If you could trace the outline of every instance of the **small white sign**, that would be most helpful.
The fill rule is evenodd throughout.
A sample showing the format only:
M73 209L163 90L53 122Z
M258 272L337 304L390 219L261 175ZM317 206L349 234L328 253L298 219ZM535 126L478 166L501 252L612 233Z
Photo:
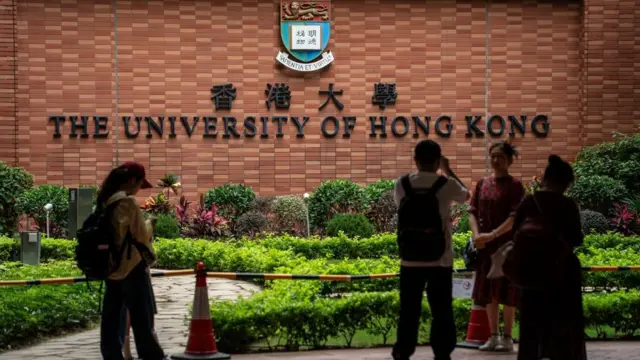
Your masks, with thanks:
M321 25L290 25L291 45L291 50L322 50L321 45Z
M459 298L470 299L472 296L474 285L474 277L469 278L454 278L453 281L453 294L452 294L454 298Z
M31 243L37 243L38 237L38 233L36 232L32 232L28 233L28 242Z

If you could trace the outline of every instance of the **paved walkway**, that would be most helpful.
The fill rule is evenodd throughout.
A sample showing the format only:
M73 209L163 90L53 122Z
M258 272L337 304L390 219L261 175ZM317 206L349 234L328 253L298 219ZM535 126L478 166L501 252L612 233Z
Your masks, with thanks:
M156 317L156 329L160 342L168 353L183 351L186 345L186 340L188 336L188 311L193 302L193 295L195 288L195 276L186 276L182 277L169 277L153 278L153 284L159 313ZM99 329L94 329L88 331L50 340L28 348L7 352L0 354L0 360L28 360L43 359L76 360L100 359L99 344ZM239 296L246 297L261 289L253 284L244 282L220 279L208 279L209 299L235 299ZM135 355L135 345L132 340L131 347Z
M379 348L379 349L328 351L322 351L302 353L289 353L242 355L236 355L231 358L234 360L273 360L277 359L300 360L390 360L390 349L386 348ZM640 360L640 342L595 342L588 344L588 356L590 360ZM452 358L454 360L516 360L516 354L487 354L472 350L456 349ZM431 351L428 347L418 348L418 350L411 360L429 360L433 359Z

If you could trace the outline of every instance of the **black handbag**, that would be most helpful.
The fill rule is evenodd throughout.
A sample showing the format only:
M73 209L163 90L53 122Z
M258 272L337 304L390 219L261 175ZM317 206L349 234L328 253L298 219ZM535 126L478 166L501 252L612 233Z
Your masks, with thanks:
M478 250L475 246L473 238L471 237L467 243L463 252L463 258L465 263L466 269L474 269L476 265Z

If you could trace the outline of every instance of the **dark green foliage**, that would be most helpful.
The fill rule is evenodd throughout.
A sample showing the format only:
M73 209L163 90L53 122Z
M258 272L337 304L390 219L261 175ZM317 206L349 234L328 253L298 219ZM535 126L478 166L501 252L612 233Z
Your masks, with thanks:
M383 345L392 340L389 335L396 327L399 308L398 291L354 293L345 297L331 298L320 296L306 283L298 282L294 286L270 289L249 299L234 301L212 301L211 314L216 322L216 334L219 338L218 345L221 351L232 352L243 352L248 350L249 345L260 340L264 341L269 349L297 350L303 347L312 348L320 348L331 338L341 337L349 347L355 333L361 331L371 335L381 336ZM605 328L611 326L617 336L633 336L640 328L640 291L632 291L627 293L599 294L585 294L584 299L585 319L587 327L597 329L599 337L606 337ZM453 303L454 317L458 340L463 340L466 334L471 304L469 300L455 299ZM432 318L427 300L423 298L420 333L421 344L425 342L430 322Z
M244 213L248 211L256 196L254 190L250 187L240 184L225 184L225 185L211 189L204 195L204 202L205 208L210 209L213 204L217 205L218 214L227 219L234 220Z
M239 217L236 221L235 228L235 232L237 236L253 237L269 230L269 223L266 216L263 213L255 211L249 211Z
M469 219L468 206L467 204L456 204L451 206L450 217L452 222L453 232L456 233L462 233L470 231Z
M363 189L357 184L349 180L335 180L324 182L314 190L309 199L309 209L311 225L316 228L323 228L333 216L338 213L358 213L364 210L367 204L367 197Z
M56 335L75 329L85 328L99 320L98 301L101 295L95 286L90 291L85 284L75 284L73 285L58 285L27 287L0 287L0 294L0 342L0 350L12 346L36 342L44 337ZM18 263L6 263L0 264L0 279L5 280L46 278L80 276L79 272L73 262L42 264L38 266L24 266Z
M25 191L33 186L33 180L32 175L21 168L9 166L0 160L0 235L7 234L12 234L17 228L17 221L20 215L17 206L18 199Z
M33 218L36 222L41 232L46 231L46 213L43 206L50 203L54 206L50 214L50 231L52 236L57 237L65 237L67 232L69 204L68 196L68 189L62 186L54 185L42 185L26 190L20 197L17 204L19 211Z
M375 226L376 231L381 232L392 232L396 231L397 222L394 223L394 218L397 214L397 207L395 203L393 190L389 190L380 195L376 201L371 204L369 209L367 212L367 216Z
M600 234L606 233L609 229L609 220L602 214L598 212L590 210L584 210L580 212L581 218L581 223L584 234L589 234L593 233Z
M171 238L177 238L181 237L179 224L177 218L173 215L163 214L157 215L157 221L153 233L154 237Z
M620 181L627 189L637 191L640 187L640 134L619 137L613 141L583 148L578 155L574 167L576 173L578 177L601 175L605 175Z
M342 231L346 236L353 237L366 238L372 236L374 232L373 226L363 214L337 214L327 223L326 232L329 236L337 236Z
M368 204L373 204L378 201L381 196L389 191L393 191L395 184L395 180L388 180L382 179L373 183L369 183L364 187L364 191Z
M603 213L608 213L615 202L619 202L627 196L627 190L622 181L610 177L605 175L589 175L579 177L575 184L569 189L569 195L578 202L581 208L597 211Z

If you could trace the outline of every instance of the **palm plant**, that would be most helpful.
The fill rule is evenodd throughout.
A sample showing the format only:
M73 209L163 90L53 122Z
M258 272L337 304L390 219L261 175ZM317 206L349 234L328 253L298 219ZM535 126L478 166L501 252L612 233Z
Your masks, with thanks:
M168 173L163 178L158 181L157 188L161 188L163 193L164 193L168 199L171 191L176 195L178 195L179 190L181 187L180 178L172 173Z

